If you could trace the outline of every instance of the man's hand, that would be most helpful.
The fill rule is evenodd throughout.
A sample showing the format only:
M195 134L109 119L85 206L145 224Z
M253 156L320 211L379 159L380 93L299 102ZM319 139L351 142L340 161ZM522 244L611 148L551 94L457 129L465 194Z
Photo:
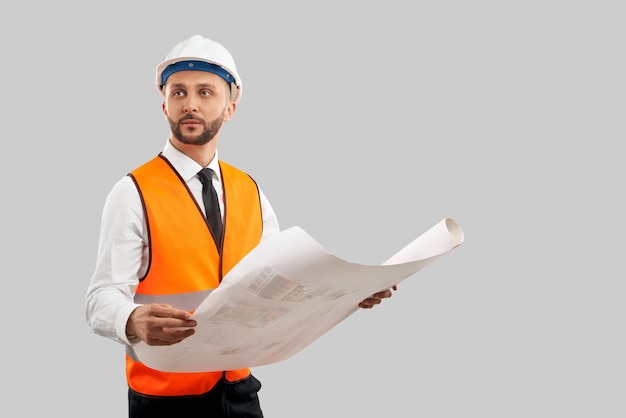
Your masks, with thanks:
M397 290L397 285L394 285L392 288L384 291L378 292L360 302L358 305L361 308L366 309L370 309L376 305L380 304L382 301L382 299L388 298L392 296L392 289L393 291Z
M173 308L167 304L146 304L135 309L131 314L127 322L126 329L127 336L130 338L136 337L152 346L170 345L175 344L196 333L193 328L198 324L195 320L191 319L191 314L186 311Z

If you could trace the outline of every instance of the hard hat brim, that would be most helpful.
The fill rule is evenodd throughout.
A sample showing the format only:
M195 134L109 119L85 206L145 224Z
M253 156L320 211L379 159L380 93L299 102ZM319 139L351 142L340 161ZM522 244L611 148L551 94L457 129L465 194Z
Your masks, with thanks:
M212 60L208 60L197 56L184 56L182 57L178 57L162 61L156 68L156 85L158 90L162 93L163 88L161 81L163 71L170 65L183 61L200 61L219 66L228 72L234 79L234 83L236 88L231 90L231 100L236 103L240 100L242 93L242 85L241 80L236 70L237 69L232 69L222 64Z

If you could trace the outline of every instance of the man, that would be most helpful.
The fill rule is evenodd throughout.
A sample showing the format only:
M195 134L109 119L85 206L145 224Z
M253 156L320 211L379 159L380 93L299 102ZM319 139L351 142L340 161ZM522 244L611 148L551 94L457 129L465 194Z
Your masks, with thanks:
M132 346L141 340L150 345L173 345L194 334L196 323L190 314L220 282L230 269L261 241L279 232L279 223L268 200L250 175L218 159L217 145L221 126L232 118L242 94L242 83L231 54L218 42L195 35L175 46L157 67L156 84L163 97L162 111L170 126L171 132L162 152L150 161L132 171L113 186L104 205L96 267L86 294L86 320L95 333L121 343L126 347L126 369L130 418L193 415L216 417L263 417L258 398L261 383L246 369L192 373L162 372L148 368L135 355ZM371 296L358 304L362 308L371 308L391 295L391 289Z

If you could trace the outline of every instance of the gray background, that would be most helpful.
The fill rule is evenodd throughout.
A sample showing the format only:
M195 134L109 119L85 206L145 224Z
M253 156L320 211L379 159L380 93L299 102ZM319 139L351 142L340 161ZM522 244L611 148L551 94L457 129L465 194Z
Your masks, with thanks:
M356 263L378 264L445 217L452 217L465 229L465 244L404 282L392 299L370 311L359 311L292 358L253 371L263 381L262 402L267 418L308 417L624 417L624 169L625 108L624 11L619 1L481 1L413 2L390 0L383 2L145 2L33 2L1 7L3 113L2 232L4 278L3 409L24 417L43 415L121 417L127 414L122 347L91 333L84 320L83 297L95 263L102 204L113 183L162 149L168 134L154 82L154 68L174 44L198 32L221 42L234 54L244 85L243 102L221 136L220 157L252 173L272 202L284 229L298 224L335 255Z

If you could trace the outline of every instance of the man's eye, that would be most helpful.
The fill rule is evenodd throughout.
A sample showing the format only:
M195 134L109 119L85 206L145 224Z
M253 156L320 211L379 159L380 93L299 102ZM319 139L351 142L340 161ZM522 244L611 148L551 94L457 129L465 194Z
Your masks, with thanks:
M185 93L179 90L177 91L172 92L172 96L183 96L184 94Z
M203 96L211 96L211 92L207 90L205 90L200 93Z

